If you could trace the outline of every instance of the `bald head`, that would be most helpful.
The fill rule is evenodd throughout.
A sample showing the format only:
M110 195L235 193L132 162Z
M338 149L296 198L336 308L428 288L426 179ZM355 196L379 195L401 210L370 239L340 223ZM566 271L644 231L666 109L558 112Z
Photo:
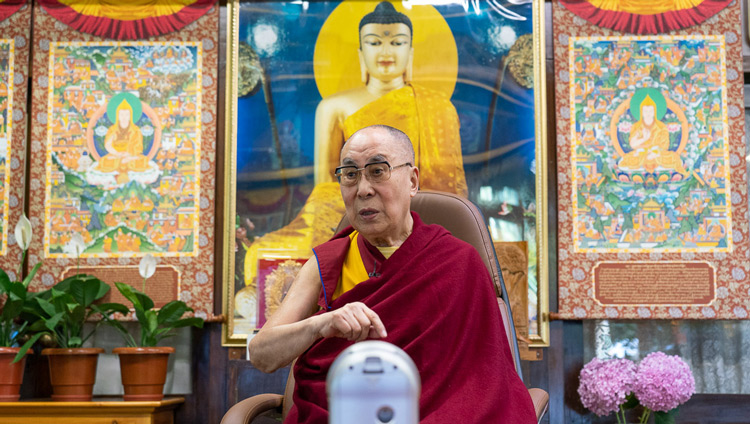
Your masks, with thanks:
M383 144L393 144L399 153L400 159L413 165L415 164L415 153L412 143L407 134L400 130L387 125L373 125L361 129L355 132L346 142L342 148L340 156L342 158L349 142L354 139L364 135L368 135L377 137L379 142Z

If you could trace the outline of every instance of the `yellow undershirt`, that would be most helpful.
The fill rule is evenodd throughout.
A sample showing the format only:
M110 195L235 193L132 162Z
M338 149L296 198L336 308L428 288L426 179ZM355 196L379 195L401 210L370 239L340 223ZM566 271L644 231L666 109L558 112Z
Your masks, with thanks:
M357 241L358 231L354 230L349 236L350 240L350 246L343 263L341 276L339 282L332 298L335 299L356 286L357 284L370 278L361 257ZM390 246L386 247L377 247L387 260L398 248L398 246Z

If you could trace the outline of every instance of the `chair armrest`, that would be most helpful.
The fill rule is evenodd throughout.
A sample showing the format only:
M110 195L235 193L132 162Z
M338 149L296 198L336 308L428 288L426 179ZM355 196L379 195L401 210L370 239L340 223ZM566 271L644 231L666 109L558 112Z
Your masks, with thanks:
M527 389L531 397L533 403L537 418L539 423L547 410L549 401L549 396L547 392L541 389L536 388Z
M229 409L222 419L221 424L248 424L252 422L254 418L267 411L281 407L283 402L284 396L277 394L260 394L246 399L237 403Z

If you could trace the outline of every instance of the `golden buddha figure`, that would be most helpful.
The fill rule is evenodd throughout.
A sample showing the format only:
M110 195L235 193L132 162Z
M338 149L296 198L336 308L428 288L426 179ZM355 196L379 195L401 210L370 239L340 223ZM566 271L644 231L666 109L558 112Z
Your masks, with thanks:
M670 139L667 125L661 121L659 115L663 116L664 112L658 113L659 109L656 102L665 103L664 97L657 90L650 90L638 105L631 104L631 114L636 107L639 113L633 114L638 120L632 127L630 132L629 143L632 150L626 153L619 164L620 168L630 170L644 169L652 174L658 167L675 171L685 176L687 172L678 153L669 150ZM639 97L637 92L632 101Z
M328 95L322 92L323 98L316 109L314 140L314 177L316 185L299 214L286 226L257 238L247 250L244 263L246 288L254 291L260 250L269 249L311 253L310 248L329 239L344 213L344 207L338 183L334 180L334 170L339 164L340 151L346 139L359 129L376 124L385 124L405 132L411 139L415 153L415 165L420 171L421 188L450 192L464 196L468 194L462 158L458 116L446 93L411 82L414 56L412 20L388 2L381 2L359 21L359 71L362 85ZM316 49L320 47L321 33Z
M143 153L143 135L134 120L133 108L127 99L123 99L116 108L116 122L108 130L105 136L104 143L107 154L101 157L96 169L102 172L109 172L118 171L126 177L127 171L143 172L149 169L148 159Z

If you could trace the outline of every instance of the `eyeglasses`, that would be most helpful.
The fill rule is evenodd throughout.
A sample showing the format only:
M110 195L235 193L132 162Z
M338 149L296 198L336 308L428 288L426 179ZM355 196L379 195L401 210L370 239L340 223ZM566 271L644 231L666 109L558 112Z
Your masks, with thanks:
M389 180L392 170L406 166L412 166L409 162L396 166L392 166L386 161L376 162L366 164L362 169L355 166L343 166L335 168L335 174L340 184L344 186L354 186L360 181L360 175L363 170L367 180L371 183L379 183Z

